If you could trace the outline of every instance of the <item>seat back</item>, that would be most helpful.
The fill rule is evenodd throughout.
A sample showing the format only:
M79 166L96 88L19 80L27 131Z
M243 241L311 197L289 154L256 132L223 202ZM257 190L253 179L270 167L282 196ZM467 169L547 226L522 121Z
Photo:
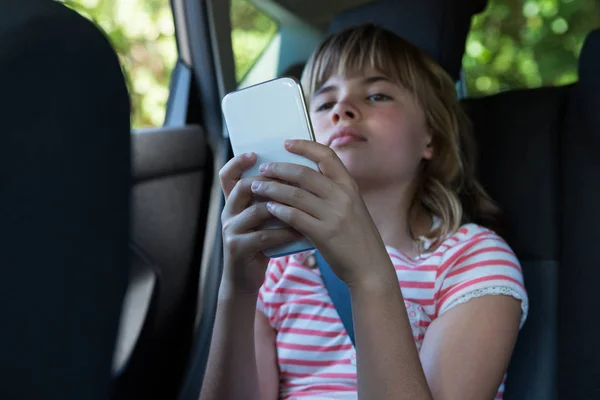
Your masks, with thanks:
M510 366L505 399L586 399L600 397L597 379L600 375L600 348L595 340L598 335L597 324L590 323L590 309L600 302L600 291L595 287L600 279L600 255L592 250L600 238L600 232L593 226L599 222L600 182L600 82L597 73L600 69L600 31L595 31L586 41L581 54L578 83L573 86L516 91L464 102L473 121L480 149L480 169L482 182L504 210L506 219L504 236L515 250L522 264L530 300L530 315L521 333Z
M128 258L130 162L130 105L125 81L117 57L106 38L92 23L58 2L42 0L6 0L0 13L0 108L3 117L0 132L0 248L2 275L0 293L0 313L3 319L0 341L2 345L0 399L74 399L107 400L111 385L111 367L122 302L127 282Z
M124 310L136 318L123 319L121 342L123 350L116 365L114 400L125 400L141 398L171 399L177 397L191 352L195 323L201 260L197 243L201 243L206 217L204 213L210 192L207 187L211 182L211 157L205 145L205 134L200 126L191 126L151 129L131 134L134 184L131 189L132 216L131 221L131 246L133 250L132 281L128 291Z
M600 29L588 36L581 52L579 64L579 81L573 89L568 107L567 122L561 142L563 191L562 236L560 281L559 320L559 397L571 399L600 399L600 345L598 341L600 326L594 319L600 300L600 253L595 249L600 240L600 135Z
M498 204L503 212L498 229L516 253L522 265L526 287L530 301L529 317L519 336L508 373L506 389L506 399L550 400L556 398L558 310L558 279L561 238L561 221L560 138L570 89L567 87L512 91L478 99L465 100L464 104L472 120L480 157L478 167L481 182Z

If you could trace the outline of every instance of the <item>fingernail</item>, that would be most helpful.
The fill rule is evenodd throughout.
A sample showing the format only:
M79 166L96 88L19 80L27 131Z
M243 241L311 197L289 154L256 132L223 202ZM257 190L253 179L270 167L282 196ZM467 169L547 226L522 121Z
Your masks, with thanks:
M290 140L285 140L284 144L285 148L289 148L288 149L292 147L292 141Z
M252 158L254 154L255 153L250 152L245 154L244 153L244 157L248 159L252 159Z
M268 164L266 163L264 163L260 165L259 170L261 172L265 172L268 168Z
M261 184L260 182L256 181L254 181L251 186L252 191L253 190L256 190L260 188Z

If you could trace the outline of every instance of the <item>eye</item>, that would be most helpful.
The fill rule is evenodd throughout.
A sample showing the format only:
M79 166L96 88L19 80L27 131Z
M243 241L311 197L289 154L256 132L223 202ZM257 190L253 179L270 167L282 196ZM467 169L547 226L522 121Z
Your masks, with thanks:
M370 101L376 102L383 101L391 100L391 97L388 96L384 94L378 93L371 95L367 98Z
M325 102L327 103L323 103L319 106L318 106L316 110L317 112L322 111L328 110L332 108L334 104L333 102Z

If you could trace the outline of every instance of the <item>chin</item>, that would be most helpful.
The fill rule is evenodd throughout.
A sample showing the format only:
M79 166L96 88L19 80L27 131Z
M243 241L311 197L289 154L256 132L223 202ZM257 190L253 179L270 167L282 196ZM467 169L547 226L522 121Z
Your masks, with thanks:
M364 159L359 159L356 157L349 157L345 154L342 155L338 154L338 155L348 171L353 178L358 181L359 180L371 179L375 178L375 173L373 166L366 163Z

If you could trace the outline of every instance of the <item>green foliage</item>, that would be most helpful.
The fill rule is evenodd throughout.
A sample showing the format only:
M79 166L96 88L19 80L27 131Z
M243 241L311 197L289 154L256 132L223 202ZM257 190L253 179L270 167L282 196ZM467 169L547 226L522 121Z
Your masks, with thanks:
M586 34L600 25L600 2L596 0L490 0L490 4L484 13L474 18L463 61L469 95L481 95L514 88L567 84L577 80L577 59ZM62 0L95 22L106 32L119 55L129 82L133 108L132 120L134 128L163 125L170 77L177 58L173 21L169 0ZM263 51L277 30L276 23L258 10L246 0L231 0L232 43L236 64L236 78L240 81Z
M577 80L577 61L585 36L592 30L600 25L600 3L596 0L491 0L486 11L474 18L467 42L463 64L465 71L468 91L470 95L480 95L517 88L561 85L571 83Z
M169 0L64 0L66 4L92 20L106 33L118 54L128 81L132 102L132 124L134 128L162 125L164 121L170 76L177 59L177 52L174 34L174 24Z
M247 0L231 0L231 9L232 44L236 65L236 78L239 83L266 47L276 32L277 28L277 24L270 18L258 10Z

